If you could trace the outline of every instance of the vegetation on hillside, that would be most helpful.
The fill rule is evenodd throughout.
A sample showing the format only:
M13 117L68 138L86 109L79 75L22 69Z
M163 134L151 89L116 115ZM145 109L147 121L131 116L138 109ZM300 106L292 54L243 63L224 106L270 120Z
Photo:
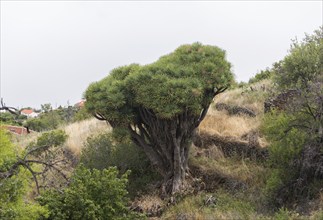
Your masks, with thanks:
M42 105L43 113L37 120L29 119L25 122L41 131L22 136L17 136L0 129L0 219L143 219L152 217L156 219L323 219L323 31L321 27L301 41L294 41L286 57L269 68L258 73L247 83L239 84L233 83L229 64L224 58L224 52L216 47L197 44L182 46L172 53L147 66L132 65L115 69L108 77L89 86L87 92L89 114L85 109L61 108L53 110L50 105ZM185 180L190 186L174 194L165 194L165 183L174 177L160 175L145 148L138 141L151 147L160 155L168 153L159 145L172 146L167 144L173 141L183 142L178 146L188 146L190 150L184 157L185 165ZM1 113L0 119L8 124L18 124L25 120L9 113ZM197 129L185 125L203 118ZM222 92L231 82L234 87ZM173 138L180 133L185 139ZM183 112L189 119L182 121ZM167 168L177 167L168 163ZM104 121L96 120L91 114Z

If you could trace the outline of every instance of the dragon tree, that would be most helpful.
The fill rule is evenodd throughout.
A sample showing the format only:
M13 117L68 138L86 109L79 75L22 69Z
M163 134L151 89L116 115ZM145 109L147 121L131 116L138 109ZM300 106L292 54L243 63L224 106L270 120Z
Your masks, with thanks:
M225 51L215 46L203 45L198 43L187 45L182 45L173 52L160 58L154 63L142 66L135 64L120 67L111 71L109 75L100 81L91 84L85 93L87 110L101 120L106 120L114 128L127 128L133 142L145 152L152 164L164 178L163 187L165 193L175 193L180 192L188 185L186 178L189 174L188 161L189 151L192 137L196 129L204 118L213 99L216 95L225 91L233 81L233 75L231 71L231 65L226 59Z

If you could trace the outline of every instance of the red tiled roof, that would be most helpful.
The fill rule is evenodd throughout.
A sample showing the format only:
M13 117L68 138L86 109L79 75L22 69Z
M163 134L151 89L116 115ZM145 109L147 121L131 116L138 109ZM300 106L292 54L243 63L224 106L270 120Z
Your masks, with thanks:
M31 109L23 109L21 112L21 113L28 114L28 115L33 113L33 110Z

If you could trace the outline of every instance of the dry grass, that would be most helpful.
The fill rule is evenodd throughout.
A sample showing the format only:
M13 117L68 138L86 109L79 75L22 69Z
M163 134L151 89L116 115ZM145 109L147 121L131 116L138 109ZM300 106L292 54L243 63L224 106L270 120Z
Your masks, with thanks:
M266 98L271 92L272 86L272 82L269 80L266 80L259 82L252 85L253 91L251 91L250 87L246 88L239 88L232 90L227 91L216 96L214 100L215 103L220 102L232 105L235 105L248 108L253 111L257 114L261 115L263 113L264 109L264 102ZM260 87L265 87L266 89L264 90Z
M37 132L32 132L32 133L25 135L27 134L21 135L17 135L13 134L12 136L12 140L15 145L19 150L23 150L24 149L32 142L37 140L37 138L42 134Z
M108 126L106 122L98 120L94 118L93 118L67 125L63 125L57 129L63 129L67 133L68 137L67 142L66 140L66 145L75 155L79 155L81 151L83 145L87 138L95 133L99 133L105 131L111 131L112 127ZM43 132L34 132L27 135L12 135L14 142L19 149L23 149L29 144L37 139Z
M92 135L96 133L99 133L105 131L111 131L112 128L105 123L107 122L96 120L98 119L92 118L86 120L74 123L61 128L62 129L68 134L68 140L66 141L66 145L75 155L79 155L81 151L83 145L87 138Z
M223 136L227 136L240 137L245 134L250 132L252 130L257 130L260 125L260 121L258 117L252 118L245 116L230 116L225 113L221 111L214 110L212 105L209 110L208 114L199 126L199 130L206 132L210 134L215 134Z
M148 210L155 206L159 205L161 207L163 206L164 202L157 193L153 193L153 194L144 195L139 198L137 198L137 202L144 211Z
M238 102L246 102L246 100L242 100L245 98L241 98L240 101L235 101L235 103L230 103L234 96L240 93L242 89L238 89L226 92L217 97L214 102L220 102L229 103L235 105L247 107L254 110L255 112L260 111L256 117L252 117L240 115L229 115L224 111L220 111L216 110L213 104L210 107L207 115L200 125L198 129L199 132L205 132L212 135L216 135L226 137L233 137L240 141L242 136L254 131L258 131L261 124L263 108L262 109L263 103L262 101L254 102L248 106L245 104ZM259 137L258 139L260 146L264 147L268 146L268 142L263 137ZM252 108L249 106L255 106Z

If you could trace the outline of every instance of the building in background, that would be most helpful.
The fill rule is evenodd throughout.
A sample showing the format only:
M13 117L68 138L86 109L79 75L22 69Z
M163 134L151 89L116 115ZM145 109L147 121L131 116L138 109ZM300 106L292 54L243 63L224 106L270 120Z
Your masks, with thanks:
M36 113L34 110L30 109L23 109L22 111L21 109L21 114L27 116L27 118L34 118L38 117L39 113Z

